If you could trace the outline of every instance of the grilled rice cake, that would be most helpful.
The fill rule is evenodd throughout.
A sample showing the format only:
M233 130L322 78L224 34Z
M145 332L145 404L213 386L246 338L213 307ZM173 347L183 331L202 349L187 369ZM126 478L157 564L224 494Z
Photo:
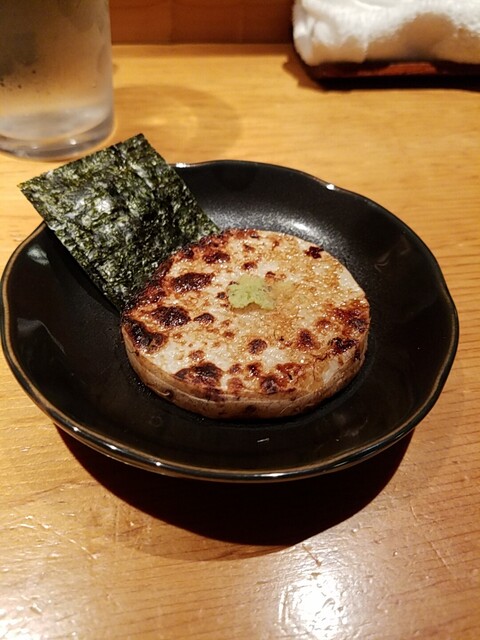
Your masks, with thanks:
M212 418L268 418L288 416L305 411L336 393L351 381L364 363L370 320L370 309L365 294L345 267L322 248L294 236L271 231L231 229L203 239L178 251L160 266L151 280L122 315L122 333L130 362L143 382L161 396L181 407Z

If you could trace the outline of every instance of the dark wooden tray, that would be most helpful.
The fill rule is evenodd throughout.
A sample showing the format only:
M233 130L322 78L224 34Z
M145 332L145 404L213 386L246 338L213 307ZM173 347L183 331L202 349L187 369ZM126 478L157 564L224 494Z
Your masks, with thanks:
M463 77L467 76L480 77L480 64L465 64L446 61L372 61L363 63L326 63L308 67L310 76L317 78L334 79L385 77L418 76L446 76Z

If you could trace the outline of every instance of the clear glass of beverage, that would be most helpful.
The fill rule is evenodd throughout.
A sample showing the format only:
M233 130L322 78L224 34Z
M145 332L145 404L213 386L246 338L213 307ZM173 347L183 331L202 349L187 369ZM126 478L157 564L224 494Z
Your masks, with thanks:
M98 144L109 135L113 126L113 100L110 23L108 0L0 0L0 150L19 156L42 159L69 158Z

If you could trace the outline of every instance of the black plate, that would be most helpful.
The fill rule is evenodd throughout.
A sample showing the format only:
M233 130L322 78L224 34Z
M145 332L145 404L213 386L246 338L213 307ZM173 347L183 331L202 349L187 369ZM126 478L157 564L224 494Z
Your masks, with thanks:
M272 481L310 476L346 467L379 452L407 434L427 414L439 396L455 356L458 338L458 317L437 262L423 242L396 217L372 201L295 170L260 163L219 161L195 165L177 165L179 172L208 213L220 226L255 227L288 232L322 245L345 264L364 289L371 304L372 324L366 364L351 386L315 410L299 417L256 423L209 420L180 409L154 395L139 382L128 363L119 332L119 316L43 223L15 252L4 271L2 292L3 308L2 338L7 360L26 392L61 428L101 452L134 465L166 474L231 481Z

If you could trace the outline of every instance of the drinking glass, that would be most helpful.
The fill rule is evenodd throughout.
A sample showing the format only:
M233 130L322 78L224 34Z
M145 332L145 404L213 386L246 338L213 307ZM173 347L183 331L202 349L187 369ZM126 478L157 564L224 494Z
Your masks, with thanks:
M110 21L108 0L0 0L0 150L19 156L42 159L70 157L98 144L109 135L113 126L113 101Z

